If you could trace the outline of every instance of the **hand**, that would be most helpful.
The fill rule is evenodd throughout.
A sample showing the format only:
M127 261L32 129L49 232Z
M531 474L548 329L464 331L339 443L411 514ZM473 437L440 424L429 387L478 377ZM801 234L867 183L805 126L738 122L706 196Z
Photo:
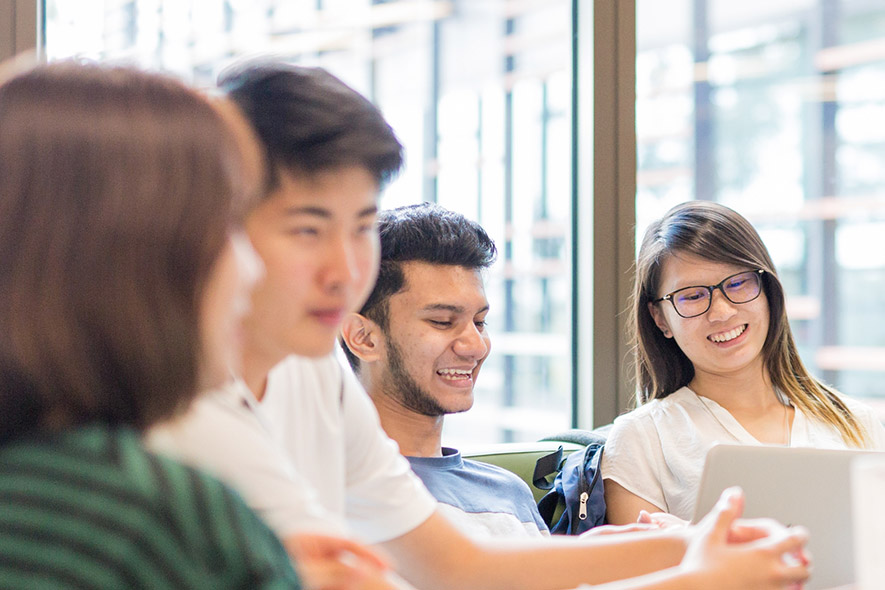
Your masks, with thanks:
M809 563L804 551L808 533L800 527L788 529L771 521L750 521L743 523L737 521L743 509L743 493L738 489L732 488L724 491L716 506L696 527L680 567L702 588L716 588L721 590L801 588L809 574Z
M650 523L637 522L637 523L622 525L603 525L594 527L585 532L580 534L579 537L585 537L636 532L643 531L655 530L659 528L657 525Z
M354 541L339 537L314 534L296 534L287 538L285 544L288 551L294 559L294 564L307 590L415 590L409 585L389 570L385 560L372 550Z
M663 512L650 513L645 510L641 510L637 521L638 523L654 525L655 528L667 528L684 527L690 525L690 522L682 519L671 514Z

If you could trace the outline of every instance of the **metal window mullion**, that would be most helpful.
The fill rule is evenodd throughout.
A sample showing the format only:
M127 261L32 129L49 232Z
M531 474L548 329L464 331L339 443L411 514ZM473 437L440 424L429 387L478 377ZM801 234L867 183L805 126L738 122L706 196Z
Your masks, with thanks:
M42 0L0 0L0 61L7 59L26 51L33 51L37 52L41 49L42 27Z
M635 135L635 0L596 0L591 4L574 0L572 5L576 21L574 64L575 69L574 146L576 150L573 201L574 336L573 341L577 389L574 426L587 428L608 423L630 404L633 394L627 369L628 357L625 311L631 287L635 245L636 140Z

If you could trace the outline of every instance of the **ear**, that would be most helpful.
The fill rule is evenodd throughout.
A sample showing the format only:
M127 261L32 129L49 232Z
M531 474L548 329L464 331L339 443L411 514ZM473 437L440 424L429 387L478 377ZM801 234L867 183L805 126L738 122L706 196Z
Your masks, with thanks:
M382 343L383 339L380 328L375 322L357 313L348 313L344 320L341 329L341 336L350 351L359 358L361 362L370 363L376 361L380 358Z
M670 329L668 321L660 306L650 302L648 304L648 310L653 318L656 325L661 331L666 338L672 338L673 336L672 332Z

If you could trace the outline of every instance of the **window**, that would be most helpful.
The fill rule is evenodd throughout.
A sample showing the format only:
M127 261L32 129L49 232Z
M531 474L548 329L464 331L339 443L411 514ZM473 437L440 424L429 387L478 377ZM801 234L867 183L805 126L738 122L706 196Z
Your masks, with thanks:
M813 373L851 396L864 397L885 411L885 387L881 386L885 364L885 240L885 123L885 88L880 82L885 72L885 10L879 2L856 0L792 0L783 2L704 0L684 0L665 3L641 0L637 1L636 112L638 162L636 211L639 237L647 224L678 202L694 198L716 200L737 209L755 224L770 250L786 288L790 321L803 359Z
M245 56L270 53L295 63L323 66L377 103L407 148L406 172L386 190L381 202L383 208L424 200L437 202L481 222L497 243L501 255L487 278L493 351L478 381L475 406L469 413L447 420L447 439L459 444L533 439L567 428L571 423L573 372L571 357L572 314L571 217L572 189L572 5L571 1L441 0L45 0L46 52L49 60L78 55L94 59L131 61L146 67L171 71L200 86L211 87L222 68Z

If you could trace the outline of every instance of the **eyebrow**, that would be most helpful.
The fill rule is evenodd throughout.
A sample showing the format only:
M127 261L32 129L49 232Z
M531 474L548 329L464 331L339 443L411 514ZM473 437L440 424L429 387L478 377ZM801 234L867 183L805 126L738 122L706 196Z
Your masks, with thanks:
M309 215L328 219L334 217L330 210L317 206L293 206L286 209L284 213L289 216L300 215ZM377 206L373 205L365 208L357 213L357 218L362 218L376 215L378 211Z
M465 307L456 305L439 303L437 304L430 304L421 309L426 312L441 311L449 311L458 314L464 313L467 311ZM489 310L489 305L486 305L475 313L482 313Z

